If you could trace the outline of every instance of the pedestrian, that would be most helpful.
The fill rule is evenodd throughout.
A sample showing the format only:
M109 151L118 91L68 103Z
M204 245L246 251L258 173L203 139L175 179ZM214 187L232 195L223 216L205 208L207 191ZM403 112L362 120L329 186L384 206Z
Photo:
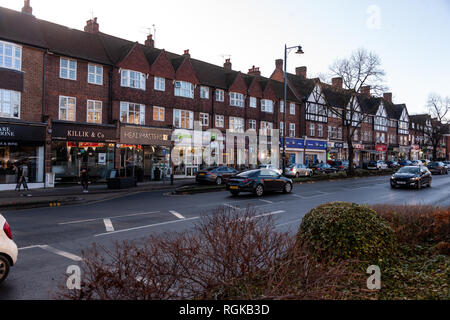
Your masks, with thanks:
M85 193L89 192L88 191L89 178L88 169L86 165L83 165L80 172L80 178L84 194Z
M15 190L19 192L21 187L23 184L24 190L28 191L29 190L27 185L28 173L28 167L27 162L28 161L24 160L21 166L18 167L18 171L17 182Z

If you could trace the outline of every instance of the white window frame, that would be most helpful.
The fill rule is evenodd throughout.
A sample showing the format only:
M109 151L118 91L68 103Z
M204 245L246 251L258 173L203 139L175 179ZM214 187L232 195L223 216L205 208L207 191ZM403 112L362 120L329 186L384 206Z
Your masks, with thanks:
M76 121L76 97L63 96L59 96L58 117L59 120L70 121ZM69 100L73 100L73 110L72 110L74 117L74 119L69 119L69 111L71 111L69 108ZM61 109L65 109L66 113L66 117L64 118L61 117ZM66 103L65 106L61 106L61 101L62 99L66 99Z
M155 75L154 80L154 90L157 91L165 91L165 80L167 79L160 77L156 77Z
M201 120L201 125L204 126L209 126L209 114L207 113L200 113L199 116L200 122Z
M253 119L250 119L249 122L249 129L256 130L257 130L257 121Z
M267 136L271 135L273 128L273 124L272 122L262 121L260 123L260 129L264 131L265 130Z
M224 128L224 116L222 115L215 115L215 127L220 128Z
M194 86L192 83L184 81L175 81L174 88L174 95L178 97L182 97L194 99Z
M137 71L126 69L122 69L121 72L121 86L145 91L146 89L146 81L147 77L146 74Z
M245 130L245 123L244 118L236 117L229 117L229 128L230 132L242 132L242 134Z
M295 115L296 113L295 108L296 110L295 105L295 103L292 102L289 104L290 108L290 113L291 115Z
M201 86L200 89L200 98L203 99L209 99L209 91L210 91L209 87L205 86Z
M103 113L102 105L102 101L94 100L87 100L87 104L86 121L88 123L92 123L101 124L102 122L102 111ZM99 113L99 122L95 122L95 117L96 113ZM92 120L94 121L89 121L89 114L92 113ZM90 105L91 103L91 107Z
M141 125L145 125L145 105L141 104L126 102L121 101L123 102L120 102L120 121L123 123L128 123ZM135 118L134 122L130 122L130 107L131 107L135 108L132 111L136 114L137 111L139 115L139 119L138 123ZM123 113L126 113L126 121L123 121L122 118ZM136 107L139 107L139 111L136 110Z
M309 130L309 135L313 137L315 137L315 125L314 123L310 123Z
M22 47L13 43L2 41L0 41L0 67L2 68L16 70L21 71L22 63ZM7 54L7 48L11 47L11 55ZM9 62L10 60L10 66L6 65L7 58Z
M285 111L284 100L281 100L280 103L280 113L284 113Z
M60 78L70 80L76 81L77 79L77 61L72 59L60 57ZM67 61L67 66L63 66L63 61ZM72 67L70 65L72 61L75 65L76 66ZM71 77L70 75L72 71L74 73L74 77ZM63 73L64 69L66 72L67 76L64 76Z
M318 124L317 127L317 135L319 138L323 137L323 132L324 126L322 124Z
M273 113L273 101L268 99L262 99L261 102L261 111L264 112L269 113Z
M216 89L216 101L219 102L224 102L225 91L220 89Z
M194 112L186 110L177 109L173 109L173 123L174 127L178 128L187 129L193 129L194 116ZM182 126L183 123L188 125Z
M240 107L244 107L244 95L240 93L234 92L230 92L229 94L230 102L230 106Z
M296 136L296 132L295 123L290 123L289 126L289 137L295 138L294 137Z
M103 66L95 64L88 64L88 80L87 78L88 83L96 85L103 85ZM93 76L94 80L95 81L90 81L90 76ZM94 72L91 72L90 69L92 67L94 68ZM100 76L100 81L98 81L98 80ZM99 71L100 69L100 73Z
M152 117L153 121L159 121L161 122L165 121L165 109L164 107L154 106L153 107ZM155 110L157 113L157 119L155 119ZM162 118L161 116L162 114Z
M20 118L21 93L16 91L8 90L4 89L0 89L0 117L17 119L21 119ZM17 111L17 116L14 116L14 112L15 108ZM8 101L6 97L6 96L9 96Z
M257 98L255 97L250 97L249 102L249 107L253 108L257 108Z

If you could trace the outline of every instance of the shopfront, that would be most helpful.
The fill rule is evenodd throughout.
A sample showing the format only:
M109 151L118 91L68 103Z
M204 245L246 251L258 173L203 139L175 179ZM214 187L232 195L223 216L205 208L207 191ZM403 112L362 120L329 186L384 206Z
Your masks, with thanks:
M326 162L327 160L327 141L315 140L306 140L306 144L304 139L290 138L286 138L286 154L291 163L304 163L307 165L311 165L315 163ZM283 142L281 138L280 143L281 149L283 146Z
M345 160L346 158L344 147L344 143L342 142L329 142L328 145L328 151L327 160L330 161Z
M118 148L120 153L118 166L121 177L134 177L139 181L161 180L170 176L170 163L171 129L156 128L128 125L122 125L120 128L120 141Z
M46 125L41 123L9 122L0 122L0 190L14 190L17 182L19 170L23 165L27 166L28 172L27 180L29 188L40 188L44 187L44 150Z
M52 138L51 155L52 171L55 175L55 183L78 182L81 166L87 166L89 175L91 181L105 181L109 173L114 167L114 160L116 137L116 126L112 125L96 125L84 123L74 123L63 121L54 121L52 124Z

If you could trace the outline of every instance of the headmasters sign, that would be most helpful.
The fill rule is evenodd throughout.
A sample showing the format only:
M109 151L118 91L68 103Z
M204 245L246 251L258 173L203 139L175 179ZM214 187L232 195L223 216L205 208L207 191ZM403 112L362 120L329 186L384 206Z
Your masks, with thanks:
M52 138L56 140L74 141L89 142L105 142L114 143L116 140L116 126L112 125L95 125L75 123L60 122L54 121L52 125Z
M120 131L120 144L145 145L167 146L171 146L171 136L172 130L168 129L157 128L153 128L130 126L121 126Z

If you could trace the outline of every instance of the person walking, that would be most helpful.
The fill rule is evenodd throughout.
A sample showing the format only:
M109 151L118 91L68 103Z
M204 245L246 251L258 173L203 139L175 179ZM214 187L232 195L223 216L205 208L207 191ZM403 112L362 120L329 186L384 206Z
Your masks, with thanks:
M23 184L24 190L28 191L29 190L27 185L28 173L28 167L27 162L28 161L24 160L21 166L18 167L18 175L17 182L15 190L19 192L21 187Z
M89 179L88 169L86 165L83 165L80 171L80 177L81 183L83 190L84 193L88 193L88 189Z

